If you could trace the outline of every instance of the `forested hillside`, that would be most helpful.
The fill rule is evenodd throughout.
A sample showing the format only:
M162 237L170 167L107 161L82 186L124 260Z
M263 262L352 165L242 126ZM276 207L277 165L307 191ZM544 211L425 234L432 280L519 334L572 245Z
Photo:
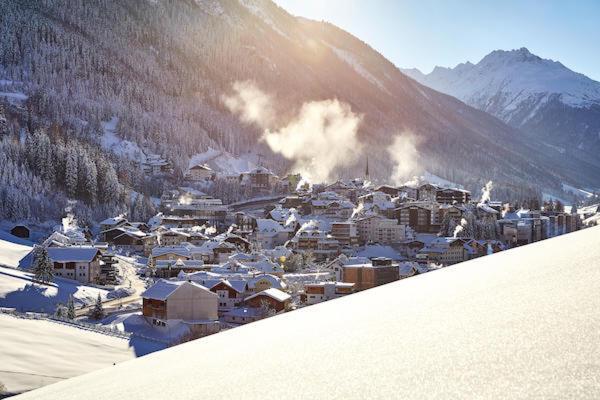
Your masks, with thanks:
M58 204L51 196L79 198L96 211L101 204L115 210L128 211L131 190L149 195L159 193L165 182L148 182L125 155L108 154L101 146L105 122L115 120L118 137L171 160L176 168L171 181L180 179L188 164L189 157L210 147L238 154L250 151L264 153L266 165L283 175L295 161L273 151L262 138L261 128L241 122L222 102L236 81L250 81L277 100L277 118L289 122L305 102L337 99L359 116L358 139L362 150L352 166L337 170L334 176L362 176L364 160L369 153L371 177L388 180L394 164L406 161L406 174L428 171L475 190L492 178L499 193L528 196L543 189L559 188L566 172L554 170L543 152L520 138L520 133L502 122L455 99L427 88L404 76L393 64L360 40L330 24L293 17L270 1L228 0L167 1L55 0L40 1L8 0L0 3L0 93L17 94L26 100L13 101L15 96L4 95L7 121L2 146L7 149L2 162L25 177L18 195L28 197L32 209ZM417 155L392 154L388 149L398 135L412 138ZM12 178L3 178L3 190L6 194ZM77 184L72 178L77 164Z

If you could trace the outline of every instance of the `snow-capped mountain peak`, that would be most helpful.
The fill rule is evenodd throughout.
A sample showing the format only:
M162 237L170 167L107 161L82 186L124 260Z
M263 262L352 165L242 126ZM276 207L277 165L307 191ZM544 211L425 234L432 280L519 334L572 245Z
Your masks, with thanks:
M549 144L564 149L570 148L589 153L585 158L590 161L590 155L596 165L600 165L598 154L600 150L600 83L582 74L572 71L560 62L539 57L524 47L516 50L496 50L487 55L476 64L468 62L460 64L453 68L436 67L430 74L423 74L417 70L402 70L405 74L423 84L441 92L454 96L468 104L495 116L533 136L538 137Z
M510 122L512 112L520 108L521 103L546 102L556 96L563 104L573 107L587 107L600 104L600 83L569 69L559 62L542 58L533 54L526 48L508 51L494 50L475 65L469 62L460 64L453 68L436 67L430 74L421 76L413 71L405 69L405 73L424 84L442 92L452 95L476 107L493 113Z

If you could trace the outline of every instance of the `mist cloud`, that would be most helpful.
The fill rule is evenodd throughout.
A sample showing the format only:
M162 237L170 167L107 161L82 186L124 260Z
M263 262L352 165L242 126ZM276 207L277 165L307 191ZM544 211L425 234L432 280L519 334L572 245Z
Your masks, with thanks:
M354 113L348 104L338 101L337 99L305 102L295 116L288 122L275 126L273 99L250 82L237 82L233 84L234 94L223 98L225 104L230 111L238 115L242 121L255 124L263 129L262 138L273 151L294 162L291 172L300 172L305 179L314 182L326 182L332 180L336 169L354 164L360 156L363 145L358 141L357 134L362 117Z
M234 114L238 115L241 121L247 123L254 123L264 130L273 126L275 114L272 97L262 91L251 81L236 81L233 85L233 95L223 95L222 100L226 107Z
M324 182L331 180L334 169L354 164L361 153L362 146L356 136L361 118L352 112L349 106L336 100L324 100L304 103L297 117L285 126L275 131L265 131L263 137L273 151L281 154L286 158L294 161L293 171L301 172L309 181Z
M388 152L394 164L394 165L390 179L395 185L400 185L416 171L418 167L418 149L417 151L418 138L410 132L404 132L394 137L392 145L388 147Z

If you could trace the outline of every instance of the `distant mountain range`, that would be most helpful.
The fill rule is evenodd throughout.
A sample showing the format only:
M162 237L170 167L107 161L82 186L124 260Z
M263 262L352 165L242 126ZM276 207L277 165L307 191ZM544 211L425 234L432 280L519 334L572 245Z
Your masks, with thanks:
M222 96L230 92L233 82L249 80L276 99L281 117L290 118L306 101L336 99L349 105L354 113L363 117L357 134L365 155L352 166L337 170L338 177L362 176L367 154L372 178L388 180L396 159L388 150L398 133L412 133L418 153L415 174L426 171L476 190L492 178L499 193L519 193L524 196L537 191L561 191L563 181L580 188L600 187L600 166L594 163L591 138L585 143L570 138L566 143L544 137L545 146L518 130L539 118L505 118L512 126L489 114L493 110L448 96L410 79L388 60L359 39L330 24L292 16L269 0L244 0L146 1L143 7L126 2L107 0L79 3L64 0L37 2L14 0L0 3L0 93L21 93L26 99L29 124L60 127L80 140L98 140L107 121L115 121L114 134L173 161L177 170L185 169L191 156L212 148L236 155L261 152L268 167L283 175L294 162L272 152L260 138L262 132L254 126L242 123L223 106ZM582 156L569 161L559 149L581 148ZM571 110L575 120L579 109L553 100L551 95L545 103Z
M600 166L600 83L569 69L559 62L545 59L531 53L525 47L517 50L507 51L499 50L493 51L476 64L467 62L452 68L437 67L427 75L416 69L403 69L404 73L421 83L436 90L453 96L476 108L491 114L523 132L527 137L544 144L549 155L554 153L561 164L574 170L584 171L590 168L597 173Z

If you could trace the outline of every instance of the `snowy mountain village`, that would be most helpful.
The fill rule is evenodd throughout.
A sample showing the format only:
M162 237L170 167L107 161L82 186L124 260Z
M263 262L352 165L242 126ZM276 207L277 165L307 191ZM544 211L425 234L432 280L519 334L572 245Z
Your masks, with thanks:
M152 344L147 352L286 312L515 247L577 230L597 223L600 217L600 204L578 208L551 201L516 205L494 200L492 181L484 187L478 200L473 200L470 192L443 182L432 183L417 179L401 186L375 185L369 182L368 167L364 178L325 184L308 184L297 174L281 179L262 166L237 175L218 176L207 164L190 167L185 186L168 189L158 201L160 212L147 221L130 220L126 215L111 216L92 227L80 227L73 215L67 212L62 225L32 247L13 243L18 249L6 249L6 253L25 255L8 262L4 259L1 274L28 280L28 284L0 298L1 312L16 314L34 314L39 318L48 318L114 335L133 336ZM227 205L201 189L214 186L217 180L229 179L243 199ZM26 223L12 226L11 237L28 241L37 235ZM58 295L50 297L44 292L58 289ZM158 158L157 174L166 163Z

